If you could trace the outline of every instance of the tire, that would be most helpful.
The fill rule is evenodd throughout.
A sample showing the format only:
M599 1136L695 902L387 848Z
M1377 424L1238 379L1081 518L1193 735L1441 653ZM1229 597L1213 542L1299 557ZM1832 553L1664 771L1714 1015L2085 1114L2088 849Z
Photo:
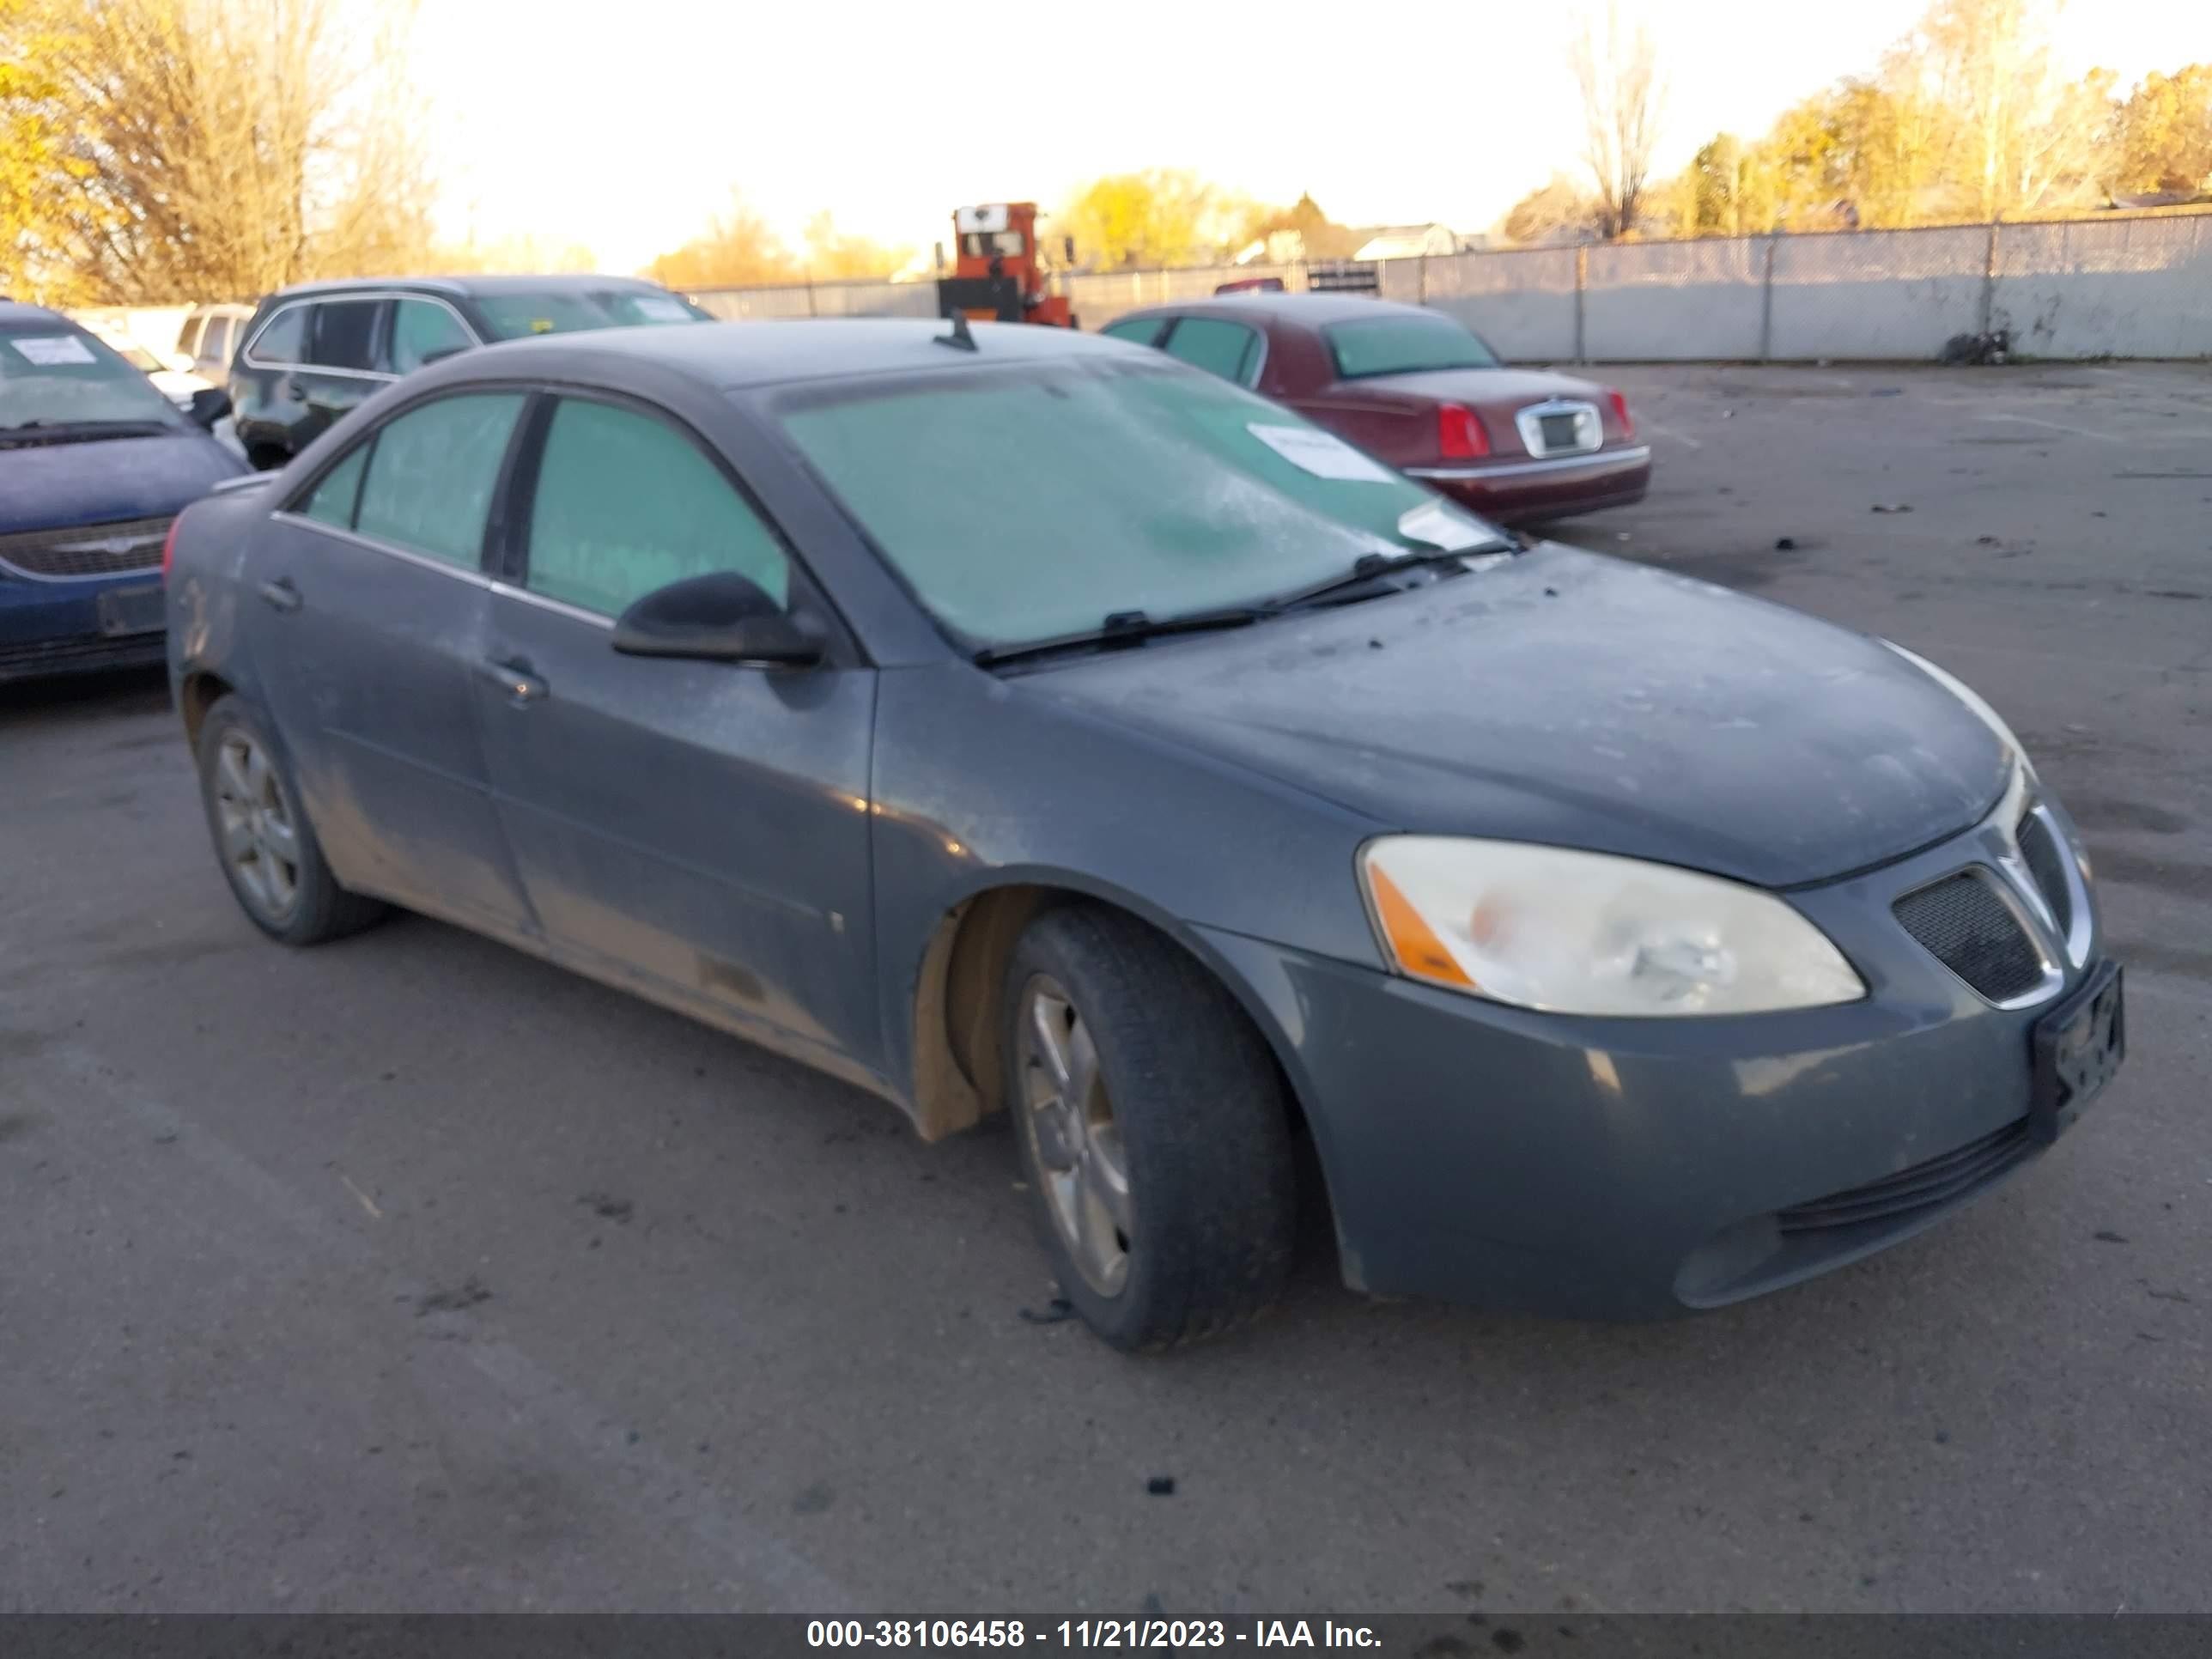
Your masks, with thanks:
M212 705L203 720L197 755L204 805L218 862L246 917L271 938L295 947L315 945L361 930L386 914L381 902L347 891L331 876L289 773L289 764L265 719L239 696L227 694Z
M1099 1338L1124 1351L1157 1351L1222 1333L1261 1314L1279 1297L1292 1262L1297 1204L1290 1119L1273 1054L1229 994L1194 958L1133 918L1091 905L1046 911L1030 922L1012 951L1000 996L1006 1097L1041 1237L1066 1298ZM1072 1093L1085 1101L1079 1130L1062 1097ZM1041 1032L1058 1033L1049 1056Z

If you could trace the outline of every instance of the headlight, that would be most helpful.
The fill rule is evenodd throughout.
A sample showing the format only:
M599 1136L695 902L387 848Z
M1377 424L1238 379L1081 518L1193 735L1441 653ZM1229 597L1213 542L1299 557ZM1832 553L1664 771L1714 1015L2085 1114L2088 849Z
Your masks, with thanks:
M1968 686L1940 667L1891 641L1882 640L1881 643L1923 671L1956 697L1997 736L2012 755L2015 757L2032 779L2034 775L2034 768L2020 740L1994 708Z
M1827 938L1794 908L1771 894L1731 881L1629 858L1508 842L1406 835L1378 838L1364 846L1358 861L1370 912L1389 960L1407 976L1530 1009L1586 1015L1632 1016L1745 1013L1851 1002L1866 994L1858 975Z

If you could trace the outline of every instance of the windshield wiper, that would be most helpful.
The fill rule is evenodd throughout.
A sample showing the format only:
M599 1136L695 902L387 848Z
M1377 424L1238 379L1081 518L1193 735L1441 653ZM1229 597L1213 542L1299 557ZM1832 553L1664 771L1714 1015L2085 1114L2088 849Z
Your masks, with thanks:
M1276 599L1267 607L1271 615L1299 609L1365 587L1396 573L1428 565L1456 563L1469 558L1508 553L1517 550L1514 544L1503 539L1455 550L1425 549L1395 554L1376 551L1361 555L1348 570Z
M73 437L103 438L159 434L173 429L162 422L143 419L55 421L33 420L0 425L0 440L15 434L27 434L41 441L66 441Z
M1110 613L1097 628L1032 641L982 647L972 659L981 666L1067 651L1116 648L1170 635L1223 629L1252 624L1273 613L1273 606L1245 605L1200 611L1157 618L1140 610Z

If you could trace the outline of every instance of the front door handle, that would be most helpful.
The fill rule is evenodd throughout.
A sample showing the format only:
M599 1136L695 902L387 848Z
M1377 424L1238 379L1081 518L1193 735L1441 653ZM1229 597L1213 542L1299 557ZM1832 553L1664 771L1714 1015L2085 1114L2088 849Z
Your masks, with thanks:
M545 681L536 674L526 659L515 658L508 659L490 659L481 665L481 672L500 687L513 706L522 708L549 696L550 688Z
M302 602L301 594L288 576L261 582L258 588L259 597L272 608L281 612L297 611Z

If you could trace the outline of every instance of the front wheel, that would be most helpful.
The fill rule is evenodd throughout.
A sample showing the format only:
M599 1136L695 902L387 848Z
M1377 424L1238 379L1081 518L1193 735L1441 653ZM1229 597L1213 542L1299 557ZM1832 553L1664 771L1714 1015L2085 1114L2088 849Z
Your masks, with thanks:
M1002 995L1008 1099L1043 1242L1067 1298L1098 1336L1122 1350L1162 1349L1224 1331L1261 1313L1279 1296L1293 1254L1296 1184L1285 1103L1271 1054L1240 1008L1196 959L1132 918L1085 905L1048 911L1028 926L1011 959Z
M250 920L270 937L294 945L313 945L359 930L383 915L383 905L342 888L332 876L300 803L283 756L262 717L239 696L223 696L209 709L201 726L198 755L204 807L218 858L234 896Z

